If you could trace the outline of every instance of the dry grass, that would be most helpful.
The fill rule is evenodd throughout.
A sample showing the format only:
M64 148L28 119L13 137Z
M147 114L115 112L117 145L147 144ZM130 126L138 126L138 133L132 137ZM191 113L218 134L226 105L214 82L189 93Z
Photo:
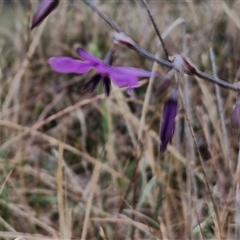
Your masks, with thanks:
M181 98L174 138L166 153L160 155L158 134L163 105L168 92L160 93L155 92L161 78L140 81L142 86L130 97L124 89L113 88L109 99L104 96L101 89L90 94L81 92L81 88L89 76L63 75L55 73L49 68L47 61L49 57L63 55L76 56L72 45L78 43L98 56L103 57L111 45L110 27L80 1L61 1L59 8L36 30L30 32L28 28L32 9L36 7L36 1L30 1L24 9L18 1L13 1L13 5L7 6L0 0L0 97L1 101L0 130L0 239L186 239L240 239L240 160L239 137L231 126L231 112L235 101L236 93L215 86L202 80L181 75ZM236 83L240 77L240 19L240 5L238 1L225 2L203 1L197 3L189 1L185 2L149 1L150 8L166 42L166 46L171 53L185 53L199 69L222 77ZM117 22L121 28L141 46L150 52L164 57L164 53L144 7L140 1L104 1L97 3L100 9ZM149 61L126 48L119 47L114 64L157 70L161 76L167 72L165 68Z

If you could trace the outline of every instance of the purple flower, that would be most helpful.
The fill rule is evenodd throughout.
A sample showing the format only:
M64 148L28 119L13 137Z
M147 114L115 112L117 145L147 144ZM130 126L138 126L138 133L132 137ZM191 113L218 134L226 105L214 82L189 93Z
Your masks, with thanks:
M240 131L240 94L239 92L236 99L236 103L233 109L232 116L232 124L235 130L238 132Z
M41 2L36 10L33 15L31 25L31 29L32 29L41 23L58 5L59 4L59 0L42 0L42 2Z
M78 48L77 51L78 54L84 61L79 60L68 57L53 57L49 59L49 63L52 69L57 72L66 74L70 73L83 74L87 73L92 67L96 70L97 74L84 85L83 89L87 89L92 92L100 82L102 82L105 90L106 95L109 96L111 83L112 79L113 83L119 87L127 87L131 89L139 86L138 77L148 77L156 75L156 74L141 69L129 67L117 66L111 66L112 62L112 55L115 50L113 49L109 50L106 56L103 61L97 58L82 48Z
M179 86L175 87L173 91L170 95L165 104L163 112L163 118L161 123L160 134L161 145L160 146L160 151L163 152L166 150L168 144L171 140L174 132L175 126L175 119L177 112L177 107L178 91L178 87Z

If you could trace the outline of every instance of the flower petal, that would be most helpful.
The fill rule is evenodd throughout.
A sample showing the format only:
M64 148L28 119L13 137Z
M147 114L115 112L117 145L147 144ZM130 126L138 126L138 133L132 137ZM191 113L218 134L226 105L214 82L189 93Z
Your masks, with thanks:
M93 92L93 91L96 87L100 81L101 79L101 75L99 74L94 75L87 83L86 82L82 88L83 91L88 90L91 92Z
M128 74L140 77L146 77L157 76L157 74L152 72L137 68L130 67L126 67L119 66L115 67L111 67L115 70L123 73L127 75Z
M102 61L94 56L90 53L83 49L84 48L79 47L78 49L77 47L77 53L81 58L90 62L99 64L103 62Z
M119 87L124 87L135 88L139 86L138 79L136 76L124 74L123 73L111 70L109 73L108 71L108 73L110 77L116 86L117 85Z
M107 76L106 75L103 79L103 84L106 96L108 97L110 94L111 86L111 82L109 77Z
M83 74L87 72L92 66L92 64L88 62L84 62L70 58L71 57L51 57L48 62L53 70L60 73L72 73Z

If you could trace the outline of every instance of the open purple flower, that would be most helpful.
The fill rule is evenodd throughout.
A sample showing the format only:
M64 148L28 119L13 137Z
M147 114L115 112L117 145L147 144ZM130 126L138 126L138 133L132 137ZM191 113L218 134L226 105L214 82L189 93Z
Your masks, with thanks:
M53 57L49 59L49 63L52 69L57 72L66 74L70 73L83 74L87 73L92 67L96 70L97 74L84 85L83 89L88 89L92 92L100 82L102 82L105 90L106 95L109 96L110 92L111 81L112 79L113 83L119 87L127 87L131 89L139 86L138 77L149 77L157 74L155 74L148 71L136 68L120 66L111 66L112 62L112 55L114 51L113 49L109 50L106 56L103 61L97 58L82 48L78 48L77 51L78 54L84 61L63 56L61 57Z
M32 16L31 29L32 29L38 25L58 6L59 2L59 0L42 0L41 2L34 13L33 18Z
M160 134L161 145L160 146L160 151L163 152L166 150L168 144L171 140L174 132L175 126L175 118L177 114L177 110L178 92L178 86L176 86L173 91L170 95L165 104L163 112L163 118L161 123Z

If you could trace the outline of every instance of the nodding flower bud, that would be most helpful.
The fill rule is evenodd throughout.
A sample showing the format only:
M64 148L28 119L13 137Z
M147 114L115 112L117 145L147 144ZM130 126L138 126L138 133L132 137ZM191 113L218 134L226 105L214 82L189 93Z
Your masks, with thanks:
M135 42L129 37L124 33L122 32L112 32L111 34L113 38L114 44L120 44L124 45L128 47L134 46L135 44Z
M232 124L234 128L237 132L240 132L240 94L239 92L236 99L236 103L233 109L232 116Z
M173 64L175 69L180 72L185 73L190 75L196 73L196 68L191 64L187 58L178 54L177 53L174 57L174 59Z
M161 142L160 147L160 151L163 152L166 150L168 144L171 140L174 132L175 126L175 118L177 114L178 93L178 85L176 85L176 86L168 98L165 104L163 112L163 117L161 122L160 133L160 138Z
M32 19L31 25L31 29L35 28L38 25L55 9L58 5L59 4L59 0L42 0L41 2L34 13Z
M160 82L158 86L157 90L158 94L160 91L160 93L164 91L171 85L172 81L172 77L174 73L174 69L171 70L165 75L164 76Z

